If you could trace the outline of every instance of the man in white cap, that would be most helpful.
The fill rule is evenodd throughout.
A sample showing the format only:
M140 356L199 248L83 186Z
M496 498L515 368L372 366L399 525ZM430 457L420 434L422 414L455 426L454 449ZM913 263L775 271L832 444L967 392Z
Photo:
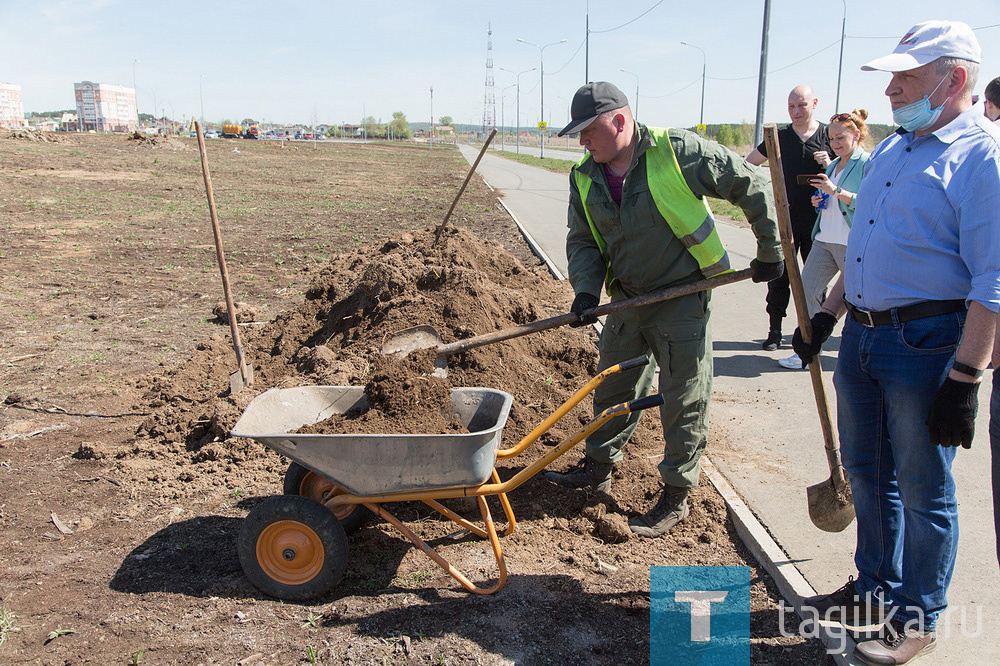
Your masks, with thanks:
M848 313L834 379L838 400L838 427L857 516L856 577L836 592L807 599L805 605L824 618L855 624L873 616L886 616L880 637L857 644L856 655L867 664L903 664L936 648L935 624L947 605L946 595L954 568L958 539L958 513L951 467L958 445L969 448L972 444L980 378L989 361L1000 294L1000 131L971 102L982 52L972 30L965 23L935 20L913 26L890 54L861 67L893 74L886 91L899 129L873 150L860 188L841 281L812 321L815 343L805 346L797 330L792 344L805 362L811 361L840 315Z
M615 301L726 273L732 268L704 197L724 198L743 209L757 239L756 257L751 263L754 282L769 281L783 274L782 258L770 180L730 150L682 129L646 127L633 119L626 96L610 82L593 82L578 89L571 104L572 121L558 134L580 133L580 144L589 151L570 173L567 242L568 276L576 295L572 308L581 325L597 321L588 311L599 303L602 286ZM658 389L666 401L659 411L666 446L659 470L664 487L654 507L629 521L631 532L643 537L661 536L688 516L687 492L699 483L700 459L707 443L712 374L709 292L702 292L608 316L601 336L599 371L640 355L652 356L660 369ZM565 473L548 472L546 478L565 487L610 491L614 465L623 458L622 450L637 425L640 413L614 418L586 439L586 455L577 468ZM649 394L656 365L650 365L610 376L594 393L594 412Z

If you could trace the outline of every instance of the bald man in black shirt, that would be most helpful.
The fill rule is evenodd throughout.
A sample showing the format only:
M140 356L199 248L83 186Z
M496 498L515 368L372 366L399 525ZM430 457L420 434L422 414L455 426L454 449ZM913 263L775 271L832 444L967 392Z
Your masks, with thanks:
M778 138L782 167L789 207L794 243L804 263L812 244L811 235L817 212L810 201L815 189L810 186L797 184L797 175L822 173L831 161L832 149L829 144L827 126L813 118L818 101L809 85L799 85L792 90L788 98L788 110L792 123L778 131ZM790 288L786 271L781 277L768 283L766 308L769 318L769 332L762 346L763 350L774 351L782 345L782 321L786 314L790 298ZM762 143L745 158L757 167L767 161L766 145Z

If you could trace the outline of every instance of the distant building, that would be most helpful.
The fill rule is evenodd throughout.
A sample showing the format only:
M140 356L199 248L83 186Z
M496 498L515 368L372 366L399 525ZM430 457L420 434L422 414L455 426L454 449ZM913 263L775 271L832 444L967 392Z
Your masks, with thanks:
M63 113L59 125L59 129L63 131L76 131L78 127L78 115L74 113Z
M139 126L135 90L122 86L83 81L74 85L77 113L77 126L80 131L115 132L128 132L137 130Z
M20 128L28 126L24 117L21 90L21 86L12 84L0 83L0 128Z

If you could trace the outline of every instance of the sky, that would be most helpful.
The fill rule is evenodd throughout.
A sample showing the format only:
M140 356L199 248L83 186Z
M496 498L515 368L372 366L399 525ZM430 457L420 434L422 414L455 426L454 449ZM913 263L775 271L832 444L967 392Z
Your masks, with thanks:
M755 122L764 0L589 0L424 2L308 2L303 0L223 2L112 0L0 0L0 82L21 85L25 112L73 108L73 83L86 80L137 87L139 111L181 119L202 116L209 121L253 119L271 123L357 123L366 115L388 122L398 110L414 123L450 115L456 123L483 124L486 95L488 40L492 40L495 124L514 125L519 100L520 124L565 125L573 93L588 80L612 80L628 95L638 119L648 125L689 127L700 122L702 81L705 85L704 122L711 123ZM824 120L837 111L867 108L870 122L891 123L891 111L883 93L889 74L859 71L866 61L889 53L912 24L931 19L963 20L975 29L984 53L977 93L1000 72L1000 0L815 0L771 0L764 121L785 122L788 91L802 82L811 85L819 98L818 115ZM839 110L836 105L842 25L847 10ZM588 59L585 45L588 14L590 31ZM539 82L544 65L544 99Z

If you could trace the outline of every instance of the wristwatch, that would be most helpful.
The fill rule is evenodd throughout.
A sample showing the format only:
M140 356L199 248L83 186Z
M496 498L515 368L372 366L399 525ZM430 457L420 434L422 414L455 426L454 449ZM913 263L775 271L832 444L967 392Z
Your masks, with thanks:
M835 191L834 194L834 196L839 197L840 195L843 191L842 187L838 186Z
M984 374L984 370L976 368L960 362L956 361L952 364L952 369L962 374L975 378L979 378Z

